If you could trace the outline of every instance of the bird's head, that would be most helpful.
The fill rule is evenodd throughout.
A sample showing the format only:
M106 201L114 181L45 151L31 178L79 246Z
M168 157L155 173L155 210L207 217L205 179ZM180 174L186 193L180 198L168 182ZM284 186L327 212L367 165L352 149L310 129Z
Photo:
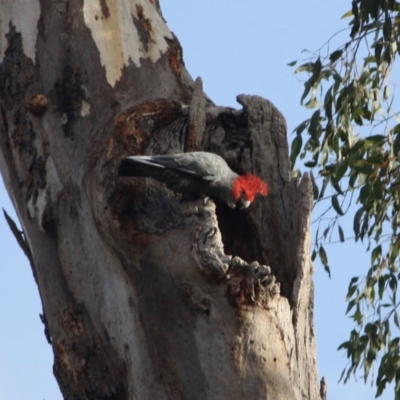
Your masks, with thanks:
M247 208L254 200L256 195L259 194L263 196L267 196L269 192L268 185L257 176L252 174L247 174L238 177L234 180L232 185L231 192L233 198L236 202L240 201L243 208Z

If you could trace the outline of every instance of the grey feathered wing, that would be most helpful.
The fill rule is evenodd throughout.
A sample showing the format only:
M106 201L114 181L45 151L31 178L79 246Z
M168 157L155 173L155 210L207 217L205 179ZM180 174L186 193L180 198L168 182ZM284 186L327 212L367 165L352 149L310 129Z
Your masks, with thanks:
M213 181L218 179L218 171L215 167L225 160L211 153L206 154L199 152L187 153L147 156L132 156L127 158L122 161L118 171L119 176L151 176L157 178L167 169L198 178L205 181Z
M231 189L233 180L239 176L231 170L223 158L214 153L204 152L192 152L187 153L147 156L132 156L127 158L122 161L118 171L119 176L146 177L151 177L166 184L168 188L176 192L194 195L202 197L210 197L221 200L231 206L235 204L235 200L232 197Z

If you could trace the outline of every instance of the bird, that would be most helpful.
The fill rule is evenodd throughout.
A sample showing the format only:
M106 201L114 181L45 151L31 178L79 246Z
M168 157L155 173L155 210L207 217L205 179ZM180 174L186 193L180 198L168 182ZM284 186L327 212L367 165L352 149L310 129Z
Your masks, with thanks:
M229 207L235 208L239 202L241 208L247 208L254 201L257 194L267 196L269 192L269 186L257 176L251 173L240 175L232 171L224 159L216 153L197 151L197 152L144 156L130 156L122 160L118 169L118 176L123 177L151 177L165 184L170 189L176 192L194 195L201 197L217 199L226 203Z

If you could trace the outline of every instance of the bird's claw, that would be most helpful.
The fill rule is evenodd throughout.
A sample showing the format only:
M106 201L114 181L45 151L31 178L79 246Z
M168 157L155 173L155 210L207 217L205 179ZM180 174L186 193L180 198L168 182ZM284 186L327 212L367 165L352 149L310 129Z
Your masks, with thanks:
M251 302L259 304L268 305L271 300L279 296L280 290L280 286L272 272L270 266L262 265L256 261L248 263L239 257L233 257L229 263L229 270L227 275L228 287L228 296L234 305L244 304L248 299Z

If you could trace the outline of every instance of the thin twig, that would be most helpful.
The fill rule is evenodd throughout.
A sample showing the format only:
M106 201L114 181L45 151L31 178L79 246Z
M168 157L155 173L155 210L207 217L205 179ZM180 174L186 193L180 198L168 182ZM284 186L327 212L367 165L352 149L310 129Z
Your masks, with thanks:
M27 242L23 231L19 230L16 224L13 220L3 208L3 210L4 216L6 221L18 244L28 259L30 263L35 280L36 281L37 281L36 276L36 270L33 259L31 251Z

